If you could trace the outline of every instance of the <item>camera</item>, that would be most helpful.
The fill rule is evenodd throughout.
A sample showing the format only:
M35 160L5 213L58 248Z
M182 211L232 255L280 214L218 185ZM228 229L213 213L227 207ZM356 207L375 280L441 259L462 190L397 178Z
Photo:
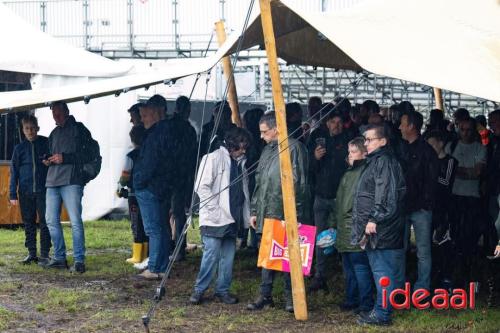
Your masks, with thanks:
M120 198L128 198L129 194L129 193L128 189L124 188L120 188L117 192L117 196Z

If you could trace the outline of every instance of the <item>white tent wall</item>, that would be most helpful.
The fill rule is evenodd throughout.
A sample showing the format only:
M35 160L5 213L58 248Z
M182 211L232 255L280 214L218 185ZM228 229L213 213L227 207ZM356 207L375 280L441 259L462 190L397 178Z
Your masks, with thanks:
M69 104L70 114L74 116L76 120L85 124L92 134L93 138L99 142L102 159L102 165L100 173L97 178L91 181L85 188L83 202L83 220L91 220L99 218L113 211L125 212L127 207L127 201L114 195L124 162L126 153L132 148L128 134L131 127L126 109L136 102L137 96L134 92L117 97L109 96L94 99L88 104L77 102ZM40 134L48 136L55 126L52 114L49 108L36 109L35 114L39 120Z
M70 114L85 125L99 143L103 160L100 174L85 187L83 202L83 220L93 220L114 212L125 213L127 209L127 201L117 197L115 193L126 155L132 148L129 136L131 126L128 108L139 100L144 100L155 94L160 94L169 100L174 100L181 95L189 95L196 80L196 74L179 79L174 84L162 84L151 86L148 90L140 89L121 94L117 97L112 95L91 99L89 103L75 102L69 104ZM201 75L193 93L193 100L204 100L207 83L207 101L218 100L222 95L226 83L219 70L215 69L208 83L206 74ZM33 75L31 82L33 89L55 88L66 85L81 84L98 80L93 78L46 75ZM253 92L255 85L255 73L243 73L235 78L238 91L242 99L249 95ZM41 135L48 136L55 126L50 108L38 108L35 113L39 121ZM165 61L129 60L123 60L129 65L133 66L139 70L151 67L160 66ZM206 110L205 123L209 121L211 114L211 110L208 106ZM200 119L200 115L193 115L193 118ZM200 127L201 119L196 125ZM174 110L170 109L169 114Z

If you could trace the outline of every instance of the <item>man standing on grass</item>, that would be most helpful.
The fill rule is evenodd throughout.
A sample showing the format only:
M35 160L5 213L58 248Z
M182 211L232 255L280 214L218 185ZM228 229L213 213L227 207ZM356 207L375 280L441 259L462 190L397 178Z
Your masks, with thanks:
M74 264L72 268L72 272L84 273L86 269L84 264L85 256L85 238L82 217L82 200L84 187L88 180L84 172L83 165L90 162L94 156L88 152L88 148L95 143L88 129L81 123L76 121L74 117L69 115L69 109L65 102L53 102L51 107L53 116L57 126L51 133L49 137L49 148L51 155L44 158L43 163L49 166L46 183L46 218L54 248L54 255L45 268L67 268L65 240L60 222L61 206L63 202L70 218L72 231Z
M352 245L358 245L365 249L377 290L377 300L374 309L368 312L360 312L358 323L374 325L391 325L391 310L390 303L387 308L382 307L382 287L379 280L383 277L389 278L390 284L387 288L387 295L389 295L395 287L395 270L397 263L395 255L403 248L403 235L404 221L401 215L403 199L405 192L405 180L401 166L388 146L388 134L383 126L369 125L364 133L366 147L368 152L366 168L361 175L354 196L352 216L353 221L352 240Z
M248 223L250 215L249 206L248 180L244 166L246 161L245 154L251 140L250 135L247 131L241 128L235 127L226 132L223 146L215 151L204 156L201 162L196 181L196 191L200 198L200 229L204 246L200 270L194 287L194 291L189 300L193 304L201 303L203 294L208 288L215 272L218 267L218 275L215 292L215 297L225 304L234 304L238 302L237 298L229 293L232 277L233 262L236 248L236 239L239 231Z
M170 121L163 120L166 110L155 102L160 99L156 94L140 110L141 119L146 130L144 137L133 173L133 184L143 220L144 229L149 239L149 256L148 269L139 274L140 278L151 280L159 279L168 266L172 240L170 229L167 223L170 204L173 180L176 166L175 157L175 145L173 131Z
M274 111L263 115L259 124L261 137L267 144L263 150L257 169L255 190L252 199L250 224L256 231L259 239L262 235L265 218L284 220L283 200L281 184L278 139L278 131ZM309 224L311 219L309 207L310 199L310 192L308 178L308 156L306 147L295 139L289 138L289 146L293 175L297 215L297 222ZM260 310L267 306L273 306L272 291L276 271L263 268L259 297L247 306L247 310ZM290 274L284 272L286 305L285 310L293 313L293 305Z

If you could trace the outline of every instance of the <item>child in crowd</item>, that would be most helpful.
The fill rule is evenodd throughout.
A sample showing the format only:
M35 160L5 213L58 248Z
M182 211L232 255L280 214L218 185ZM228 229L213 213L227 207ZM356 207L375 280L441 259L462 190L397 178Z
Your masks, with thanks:
M28 250L28 254L20 263L27 264L37 262L42 265L49 263L49 252L51 245L51 239L45 218L45 213L46 203L45 198L46 190L45 185L48 167L43 164L42 160L46 159L49 154L49 147L47 137L38 135L39 128L37 118L32 115L28 115L22 118L22 130L26 140L15 146L11 162L10 173L10 203L14 206L20 205L21 214L25 230L25 245ZM36 226L37 216L37 212L40 229L40 257L37 256Z
M119 188L117 192L118 197L128 198L129 212L134 240L132 248L132 257L126 260L127 262L135 264L141 264L148 258L148 239L145 233L142 219L138 203L133 188L133 180L132 178L134 165L139 154L140 147L143 141L145 130L142 125L137 125L132 128L129 135L134 148L126 156L125 166L124 167L119 182Z

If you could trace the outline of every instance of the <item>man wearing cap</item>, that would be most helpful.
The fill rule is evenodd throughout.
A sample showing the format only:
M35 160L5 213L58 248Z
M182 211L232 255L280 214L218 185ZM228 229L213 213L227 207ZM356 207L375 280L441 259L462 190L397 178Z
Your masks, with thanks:
M163 97L155 95L147 102L145 107L140 108L140 115L146 131L133 174L133 179L135 191L142 215L146 234L149 238L149 259L148 268L138 276L145 279L159 279L167 267L171 248L171 232L167 222L173 183L176 167L175 151L176 147L171 121L165 121L166 104Z

